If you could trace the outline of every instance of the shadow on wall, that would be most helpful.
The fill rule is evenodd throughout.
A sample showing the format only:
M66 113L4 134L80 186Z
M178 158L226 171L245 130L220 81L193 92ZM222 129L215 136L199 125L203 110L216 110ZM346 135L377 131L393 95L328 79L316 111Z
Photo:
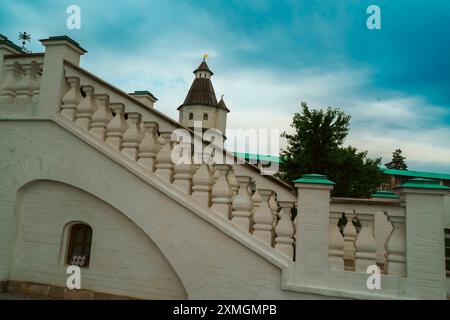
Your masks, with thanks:
M163 254L151 239L122 213L103 201L84 191L63 183L46 180L37 180L23 186L18 192L16 205L17 233L15 241L14 258L11 269L11 280L41 283L65 287L68 274L66 274L68 254L77 253L83 254L90 247L89 264L81 266L81 289L144 299L187 299L187 293L179 278ZM74 225L89 225L92 229L91 235L81 232L75 234L75 238L70 239L70 231Z

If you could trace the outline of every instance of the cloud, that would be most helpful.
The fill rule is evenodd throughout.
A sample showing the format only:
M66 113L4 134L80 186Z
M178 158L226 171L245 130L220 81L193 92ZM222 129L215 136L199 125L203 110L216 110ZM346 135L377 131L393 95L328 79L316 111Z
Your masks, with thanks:
M231 111L228 118L228 128L239 129L275 129L291 131L290 125L293 113L298 111L299 101L306 101L312 107L322 107L335 106L343 109L352 116L351 131L346 143L368 151L371 157L383 157L384 162L389 161L393 150L400 147L408 159L422 167L430 167L430 163L434 163L438 166L450 169L450 129L438 120L448 114L448 109L427 103L426 97L410 96L402 92L376 89L368 90L374 73L368 68L340 70L323 70L319 68L310 68L295 72L288 72L266 68L252 68L244 67L232 69L220 63L221 51L212 47L206 51L211 52L210 66L216 74L212 79L218 96L221 92L225 92L225 100ZM156 41L156 45L149 48L143 48L130 52L110 52L106 54L101 50L93 54L94 58L87 56L85 60L88 69L95 69L101 77L127 91L142 90L149 90L158 97L157 109L177 120L178 114L177 107L182 103L193 80L192 70L199 64L202 50L197 51L180 43L179 50L172 50ZM285 142L281 141L281 147L285 147Z
M444 21L448 20L450 5L443 1L438 6L420 5L416 2L378 0L382 11L383 26L381 32L372 32L365 29L366 8L371 1L346 1L332 2L320 0L302 1L228 1L223 3L215 1L151 1L136 0L126 5L121 2L95 2L84 0L75 1L82 9L82 30L69 30L65 29L66 7L74 1L3 1L0 5L0 29L13 40L18 31L29 31L35 42L29 46L34 51L44 50L35 39L66 33L90 51L82 60L82 66L125 91L149 90L159 98L157 108L175 119L179 117L176 109L183 101L193 79L192 71L199 63L203 52L210 55L209 63L215 74L213 80L217 96L225 92L225 100L230 110L228 128L276 128L289 131L291 120L301 101L306 101L312 107L337 106L352 115L351 130L347 143L369 151L371 156L382 156L384 162L389 161L393 149L402 148L409 161L416 169L437 167L450 169L450 133L449 64L450 46L446 38Z

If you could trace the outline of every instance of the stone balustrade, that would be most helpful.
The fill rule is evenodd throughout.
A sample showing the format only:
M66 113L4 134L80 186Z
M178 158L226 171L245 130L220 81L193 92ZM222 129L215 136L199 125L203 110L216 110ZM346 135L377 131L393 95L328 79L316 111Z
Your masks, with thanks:
M329 264L331 269L361 272L366 272L367 268L372 265L378 265L385 274L405 275L405 232L404 227L405 221L404 212L404 208L400 207L400 201L392 201L389 203L380 204L380 201L362 200L353 199L354 204L332 203L330 211L329 238ZM382 264L377 261L377 242L384 243L383 249L385 258ZM388 236L379 241L375 238L385 235L387 232L380 232L375 227L375 219L385 219L377 224L378 228L386 229L390 228L391 230ZM348 198L346 202L351 202ZM376 214L380 214L379 218Z
M172 131L160 131L160 124L155 121L143 121L141 112L127 112L127 104L110 100L111 96L97 91L95 86L82 84L82 79L71 74L65 77L67 91L63 96L60 111L64 118L75 123L80 129L106 143L114 149L147 170L148 174L154 174L172 185L186 195L211 210L211 214L222 217L267 245L274 248L292 260L294 256L294 226L290 210L295 206L294 202L285 201L279 205L274 191L266 188L254 188L255 181L250 176L235 176L233 165L213 163L209 154L191 154L191 141L178 140Z
M443 232L444 196L448 194L450 188L440 185L438 181L418 178L409 180L395 190L397 195L367 199L329 198L335 184L322 175L308 174L294 181L298 189L298 214L295 221L295 263L286 276L287 287L295 289L308 287L312 291L333 293L339 291L343 296L365 298L391 298L400 297L426 299L446 299ZM379 243L383 244L384 259L378 260Z
M4 55L4 73L0 88L0 104L37 104L39 101L40 87L42 75L43 61L44 54L31 54L27 55L21 54Z
M269 184L270 180L254 174L242 167L210 162L172 163L172 155L190 143L173 140L172 133L178 124L167 119L159 121L162 117L155 111L151 113L124 93L78 67L76 59L56 49L46 61L47 79L41 84L44 55L5 55L0 88L0 104L24 107L41 101L39 114L53 117L58 106L63 124L73 123L71 128L103 143L106 152L114 153L129 165L134 162L141 171L165 184L173 184L174 192L208 209L208 213L241 230L270 250L275 250L293 261L283 271L283 290L303 291L307 287L309 292L332 295L338 292L341 297L388 297L445 298L444 242L440 234L443 230L441 197L449 191L437 183L420 179L406 183L399 189L400 199L390 200L329 198L334 183L319 175L310 175L295 181L299 189L297 202L284 186ZM367 266L378 265L384 274L381 292L367 290ZM59 68L61 78L51 75L55 68ZM196 153L194 159L205 159L202 153ZM293 221L294 208L298 213Z
M148 174L154 174L172 185L182 193L203 206L209 208L211 213L229 221L242 230L291 259L300 260L307 248L295 248L304 241L310 241L311 236L304 232L302 237L298 230L302 223L298 216L292 222L292 210L297 204L293 201L278 201L276 193L272 190L259 186L252 177L244 175L235 175L233 165L198 161L205 158L201 155L183 151L190 150L191 141L176 140L172 131L161 131L159 123L155 121L142 121L142 114L135 112L127 112L127 105L110 100L109 95L97 92L93 86L85 85L72 75L67 77L67 91L62 99L61 114L67 119L74 122L87 133L108 144L131 160L147 170ZM384 275L406 276L405 208L400 205L400 200L396 199L388 203L372 200L333 199L328 208L327 226L328 239L322 248L328 248L328 257L323 262L329 269L345 272L365 273L368 266L379 265ZM380 249L378 244L385 242L382 253L384 258L381 264L376 254ZM379 239L378 229L380 225L385 229L383 233L386 239ZM302 201L305 205L311 200L307 197L298 201L300 213ZM378 213L385 219L382 224L376 223ZM184 161L173 163L174 154ZM323 242L326 238L322 235L317 241Z

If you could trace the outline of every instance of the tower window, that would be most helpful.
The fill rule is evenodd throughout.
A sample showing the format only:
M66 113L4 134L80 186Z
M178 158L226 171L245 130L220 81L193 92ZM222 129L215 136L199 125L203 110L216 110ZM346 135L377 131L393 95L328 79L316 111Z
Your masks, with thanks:
M189 113L189 120L193 120L193 113Z
M89 266L91 249L92 237L92 228L85 224L75 224L70 228L69 241L68 251L67 258L67 264L74 265L86 268Z
M208 115L209 114L205 113L203 115L203 120L208 120Z

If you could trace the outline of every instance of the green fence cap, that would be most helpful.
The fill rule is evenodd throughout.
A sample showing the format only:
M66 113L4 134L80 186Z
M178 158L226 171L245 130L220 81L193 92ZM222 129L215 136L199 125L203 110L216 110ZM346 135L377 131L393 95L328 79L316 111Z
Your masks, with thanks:
M293 180L294 183L313 184L336 185L335 184L335 183L327 179L326 175L316 174L305 174L299 179Z
M431 179L421 178L413 178L415 179L410 179L400 186L400 187L407 188L412 188L429 189L433 189L450 190L450 188L446 186L440 184L439 181Z

